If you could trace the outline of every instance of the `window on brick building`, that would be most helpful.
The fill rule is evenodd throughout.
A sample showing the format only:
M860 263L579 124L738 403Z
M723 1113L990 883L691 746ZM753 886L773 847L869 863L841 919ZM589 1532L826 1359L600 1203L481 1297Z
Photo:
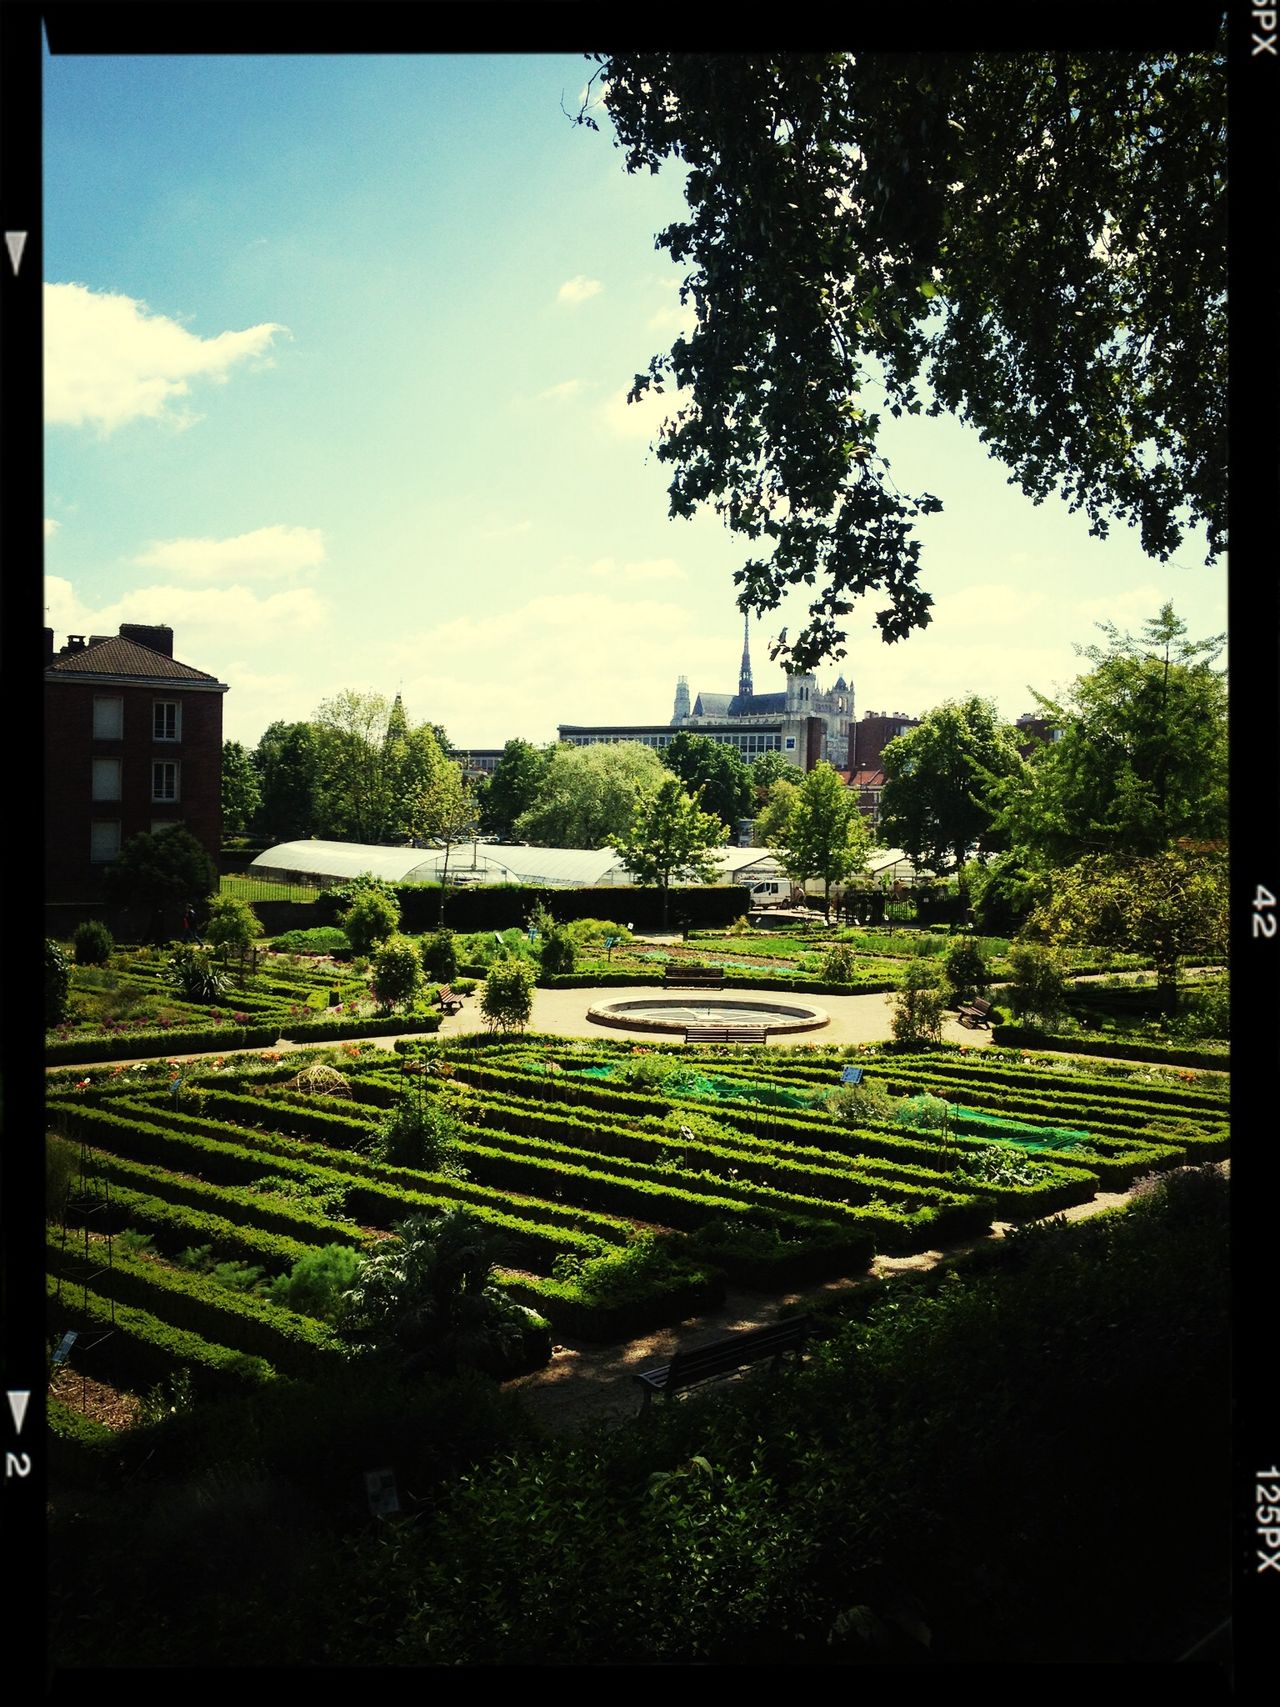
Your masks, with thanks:
M180 798L179 791L179 763L170 761L157 761L152 764L152 781L151 800L156 801L176 801Z
M118 697L95 696L93 702L93 738L97 740L113 740L122 738L123 726L123 699Z
M157 741L177 741L181 739L181 703L173 701L154 701L153 706L153 738Z
M92 762L92 799L96 802L118 801L121 797L121 761L117 758L95 758Z
M91 823L91 843L90 858L92 862L103 863L112 861L119 856L121 845L121 826L119 821L101 821Z

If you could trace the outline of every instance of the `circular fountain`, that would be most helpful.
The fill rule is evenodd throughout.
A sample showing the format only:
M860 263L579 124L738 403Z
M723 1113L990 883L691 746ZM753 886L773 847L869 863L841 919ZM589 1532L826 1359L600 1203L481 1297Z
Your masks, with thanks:
M830 1016L821 1008L794 1000L770 1000L736 995L723 997L696 995L681 997L647 996L598 1004L587 1009L587 1018L597 1024L635 1031L682 1033L690 1027L725 1027L756 1026L766 1028L769 1035L818 1029L830 1024Z

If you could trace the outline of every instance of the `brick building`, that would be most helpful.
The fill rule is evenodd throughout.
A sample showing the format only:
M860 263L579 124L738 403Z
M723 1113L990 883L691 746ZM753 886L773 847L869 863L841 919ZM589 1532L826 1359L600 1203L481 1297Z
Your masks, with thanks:
M45 898L51 902L93 902L101 896L101 874L132 836L182 823L217 862L221 831L222 697L228 685L173 657L173 632L168 626L121 624L118 636L71 636L55 657L52 630L45 629Z
M849 768L855 773L866 770L878 770L884 748L893 739L911 729L919 726L920 720L901 713L888 714L877 712L866 712L862 719L851 726Z

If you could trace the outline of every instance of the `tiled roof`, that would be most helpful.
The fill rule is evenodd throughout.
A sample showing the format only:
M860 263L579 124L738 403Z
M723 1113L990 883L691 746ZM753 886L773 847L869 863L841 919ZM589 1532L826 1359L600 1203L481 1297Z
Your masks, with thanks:
M145 680L181 680L221 685L213 675L185 664L134 641L117 636L89 646L69 656L57 658L46 671L46 676L84 675L120 677L134 677Z

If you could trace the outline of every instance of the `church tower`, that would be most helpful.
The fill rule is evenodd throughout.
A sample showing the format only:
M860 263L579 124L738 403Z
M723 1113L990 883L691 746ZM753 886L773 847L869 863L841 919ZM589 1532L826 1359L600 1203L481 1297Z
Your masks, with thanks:
M744 639L738 689L739 698L745 701L751 698L753 689L749 648L749 615L744 612Z
M672 720L672 724L681 724L689 718L691 710L691 704L687 677L682 675L678 677Z

